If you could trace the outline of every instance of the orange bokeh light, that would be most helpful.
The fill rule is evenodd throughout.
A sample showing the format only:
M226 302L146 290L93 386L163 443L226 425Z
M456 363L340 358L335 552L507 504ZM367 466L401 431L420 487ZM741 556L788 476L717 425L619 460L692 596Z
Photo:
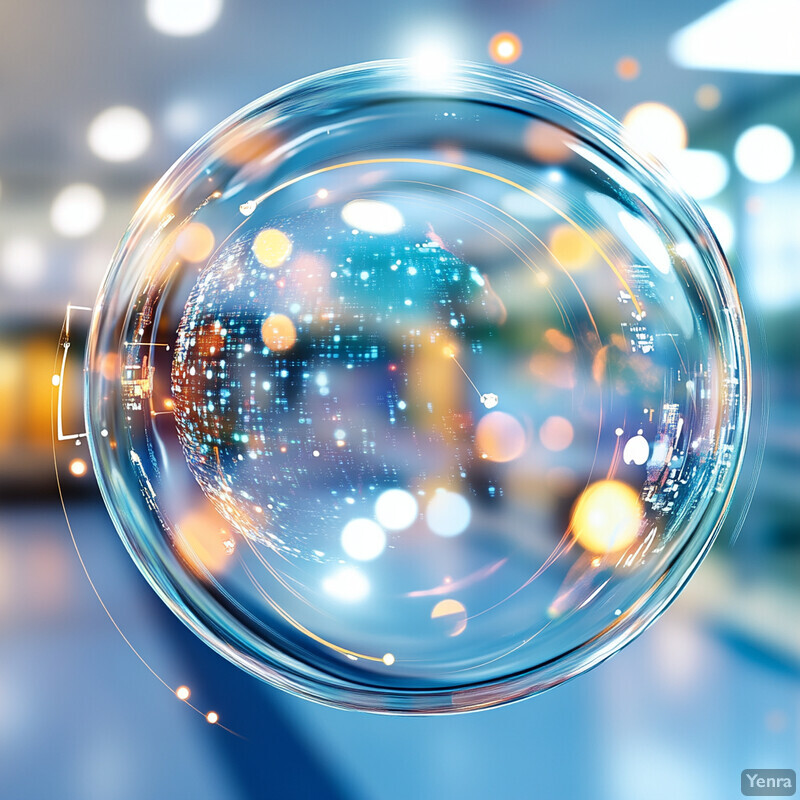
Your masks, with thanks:
M619 59L616 64L616 73L620 79L629 81L637 78L640 73L640 65L638 60L632 57L627 56Z
M586 265L591 259L595 251L590 237L585 233L567 224L555 226L551 232L549 242L549 248L553 255L565 269L577 269Z
M504 412L492 411L481 418L477 426L475 440L477 449L480 455L494 462L503 463L511 461L519 457L524 452L526 444L525 432L520 422L514 417Z
M637 538L641 526L643 511L638 493L625 483L613 480L601 480L590 485L582 492L572 511L572 533L576 541L587 551L598 554L613 552L625 549Z
M565 418L558 416L551 416L546 419L540 428L539 435L542 444L549 450L556 452L566 449L573 442L574 432L572 424Z
M274 351L284 351L290 349L295 343L297 339L297 335L295 327L291 319L285 315L281 314L271 314L265 321L262 326L262 340L267 347Z
M518 36L509 32L501 32L492 37L489 44L489 53L493 60L500 64L509 64L514 62L520 57L522 50L522 43Z
M187 261L192 262L199 262L208 258L214 249L215 241L213 233L205 224L194 222L188 225L177 235L175 247L179 255Z
M257 260L264 266L268 268L276 268L283 264L290 255L292 248L291 240L282 231L275 229L267 229L260 232L254 240L252 248Z

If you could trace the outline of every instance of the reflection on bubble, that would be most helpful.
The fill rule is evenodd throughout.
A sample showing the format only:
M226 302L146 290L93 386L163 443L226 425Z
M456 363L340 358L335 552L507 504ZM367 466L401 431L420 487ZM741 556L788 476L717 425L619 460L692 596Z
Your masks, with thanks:
M501 70L448 63L433 83L408 65L390 63L319 76L252 106L191 152L137 215L103 287L89 343L87 413L93 467L130 553L172 608L218 651L269 682L333 705L383 711L453 711L508 702L570 678L623 645L660 612L708 544L726 507L741 454L748 388L743 329L734 287L706 224L688 200L663 187L652 167L629 151L621 128L553 88Z
M390 234L399 232L404 224L402 215L397 208L389 203L381 201L359 199L347 203L342 210L342 218L349 226L369 233L382 234Z

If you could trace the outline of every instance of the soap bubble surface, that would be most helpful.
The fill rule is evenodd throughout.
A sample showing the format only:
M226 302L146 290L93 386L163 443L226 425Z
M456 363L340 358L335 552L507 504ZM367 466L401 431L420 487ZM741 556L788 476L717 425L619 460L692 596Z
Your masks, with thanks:
M243 668L284 689L334 705L385 712L444 712L483 708L527 696L580 674L620 648L658 615L690 575L718 532L738 470L748 411L747 351L742 315L728 267L703 217L658 164L633 153L620 126L600 111L553 87L501 69L465 64L424 80L408 63L388 62L325 73L266 96L219 126L178 161L137 212L100 291L87 352L87 416L92 454L107 505L130 554L161 597L206 642Z

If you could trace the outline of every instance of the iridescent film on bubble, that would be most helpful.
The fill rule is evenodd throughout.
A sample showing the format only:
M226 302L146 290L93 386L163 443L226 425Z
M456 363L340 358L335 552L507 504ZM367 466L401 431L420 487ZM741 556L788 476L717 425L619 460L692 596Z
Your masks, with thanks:
M385 62L318 75L267 96L220 125L180 160L148 197L122 241L96 307L87 361L87 411L92 453L107 504L135 562L168 605L207 642L243 668L287 690L334 705L386 712L444 712L481 708L525 697L579 674L620 648L659 614L689 576L718 531L738 469L747 419L747 354L742 316L728 267L703 217L659 166L632 153L619 126L600 111L546 84L497 68L461 64L432 77L403 62Z

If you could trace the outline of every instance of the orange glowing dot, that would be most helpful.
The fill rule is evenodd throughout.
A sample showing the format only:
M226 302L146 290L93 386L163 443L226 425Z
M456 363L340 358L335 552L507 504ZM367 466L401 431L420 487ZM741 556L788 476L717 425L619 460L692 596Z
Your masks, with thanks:
M185 685L177 688L175 692L177 698L184 701L188 699L191 693L189 688Z
M640 73L640 65L637 59L630 57L621 57L616 64L616 73L620 79L628 81L636 79Z
M69 470L72 475L76 477L81 477L87 473L87 464L82 458L76 458L69 462Z
M206 714L206 719L208 723L212 724L216 724L219 720L219 716L216 711L211 711Z
M295 327L290 318L282 314L271 314L265 321L262 326L262 340L267 347L274 351L284 351L290 349L295 343L297 339L297 335Z
M599 554L618 551L626 548L637 538L642 520L642 509L639 496L629 485L613 480L602 480L588 486L581 494L572 511L572 533L576 541L587 551Z
M287 448L285 445L280 447L280 452L285 454L287 452Z
M492 411L481 418L476 429L475 439L478 452L490 460L500 463L508 462L518 458L525 450L525 432L520 422L514 417L504 412Z
M267 268L275 268L284 263L291 253L292 247L291 240L282 232L276 229L267 229L260 232L255 238L252 249L258 261Z
M539 436L542 443L547 449L556 452L564 450L572 443L574 434L573 427L567 419L559 416L551 416L545 420L540 429Z
M174 402L172 398L166 398L164 401L164 408L168 410L172 410L174 407Z
M467 615L465 606L460 601L450 598L439 601L434 607L431 612L431 619L442 619L447 625L447 636L454 637L459 635L467 628Z
M600 557L596 557L592 559L591 563L593 567L597 567L600 565L601 561Z
M522 50L522 44L520 39L515 34L508 32L501 32L492 37L489 44L489 53L493 60L501 64L509 64L514 62L520 57Z
M178 235L176 241L176 250L181 257L190 262L199 262L207 259L214 249L215 239L211 230L205 224L194 222L186 226Z
M698 107L703 110L714 110L720 105L721 99L721 92L714 84L704 84L698 88L695 94L695 102Z
M550 235L549 248L553 255L562 266L568 269L576 269L585 266L593 256L594 250L590 237L585 233L567 224L555 226Z

